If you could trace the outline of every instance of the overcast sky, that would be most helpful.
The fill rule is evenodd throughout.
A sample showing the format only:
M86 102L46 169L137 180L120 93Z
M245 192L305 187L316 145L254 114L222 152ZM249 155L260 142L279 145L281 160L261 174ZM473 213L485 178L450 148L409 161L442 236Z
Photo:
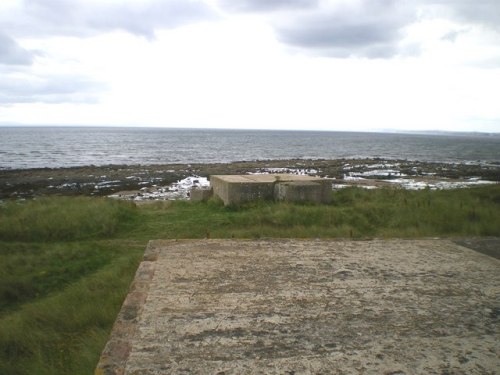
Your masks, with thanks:
M142 126L292 129L349 130L447 130L500 132L500 0L117 0L0 0L0 124L109 125Z

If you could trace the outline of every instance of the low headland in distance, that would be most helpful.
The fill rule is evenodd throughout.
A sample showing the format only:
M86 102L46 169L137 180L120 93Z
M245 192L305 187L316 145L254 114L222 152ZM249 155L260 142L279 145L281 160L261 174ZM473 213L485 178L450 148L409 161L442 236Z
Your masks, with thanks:
M369 189L383 187L395 187L413 190L426 188L433 189L449 189L500 183L500 163L448 163L384 159L378 158L364 158L362 159L299 159L242 161L226 163L161 164L143 165L122 165L84 166L60 168L12 169L0 169L0 199L4 200L56 195L71 196L112 196L116 198L139 200L171 200L188 198L189 190L194 186L206 186L210 175L225 174L282 173L298 174L334 178L333 189L338 189L350 186L359 186Z

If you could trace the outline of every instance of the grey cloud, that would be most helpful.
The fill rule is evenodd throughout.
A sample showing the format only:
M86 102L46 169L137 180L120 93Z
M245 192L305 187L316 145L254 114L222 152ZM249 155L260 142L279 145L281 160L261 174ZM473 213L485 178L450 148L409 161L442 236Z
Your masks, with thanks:
M9 36L0 32L0 64L15 65L31 65L33 62L35 54L34 53L23 48L12 38Z
M90 2L82 0L25 0L20 8L9 14L0 17L0 22L14 33L25 36L40 35L55 35L88 36L105 31L122 30L134 34L153 38L156 29L177 27L197 21L211 19L215 17L214 13L210 7L201 1L169 0L147 0L135 2Z
M441 39L446 41L454 43L459 36L467 32L466 30L452 30L442 36Z
M0 105L9 105L19 103L93 103L98 101L98 92L104 88L103 84L86 78L81 76L57 75L59 76L41 76L27 75L23 76L15 75L10 75L6 70L1 74L5 76L0 83Z
M156 28L173 28L181 26L185 24L211 18L210 12L206 6L201 3L187 1L154 1L147 3L137 3L133 5L123 6L118 9L113 6L109 6L103 9L88 20L88 24L101 30L112 29L122 29L130 32L136 34L151 36Z
M496 0L477 0L473 1L469 0L426 0L424 3L431 6L440 6L442 10L451 15L451 17L459 21L463 22L479 24L499 30L500 28L500 1Z
M248 11L253 12L270 11L286 9L307 8L313 7L318 4L318 0L222 0L218 3L224 8L231 11Z
M490 1L486 1L482 1L474 2L475 3L468 2L458 9L460 13L464 16L474 21L486 24L493 27L497 29L500 28L500 3L498 0Z
M339 22L339 20L332 17L331 19L321 20L317 19L309 23L305 24L309 27L285 29L281 30L282 39L289 44L294 44L300 46L316 48L328 48L330 47L341 48L370 46L382 43L392 42L396 38L396 34L392 30L381 24L364 22L357 24L356 23L350 24Z
M420 54L421 48L417 45L404 45L405 28L417 21L422 14L432 18L452 19L462 24L469 23L479 24L492 29L500 30L500 0L478 0L473 2L469 0L410 0L406 1L388 0L361 0L357 2L341 1L330 7L321 6L309 8L306 12L296 14L294 18L275 22L274 26L278 39L283 43L311 54L342 58L354 57L375 58L390 58L396 56L414 56ZM443 39L452 41L467 28L461 28L443 35Z
M500 31L500 1L497 0L493 1L481 1L470 3L470 2L462 4L456 9L458 16L465 21L481 24L495 29Z
M326 12L319 12L301 17L288 24L276 27L278 37L282 42L302 49L329 56L342 58L349 57L386 58L399 54L399 43L402 38L401 30L415 19L416 13L410 8L398 5L395 1L385 0L366 0L359 6L349 6L345 5Z

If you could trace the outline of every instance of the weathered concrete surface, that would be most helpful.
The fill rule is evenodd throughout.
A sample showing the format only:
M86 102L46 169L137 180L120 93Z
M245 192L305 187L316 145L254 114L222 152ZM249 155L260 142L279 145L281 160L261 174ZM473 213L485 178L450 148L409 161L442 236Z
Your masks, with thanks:
M305 175L283 174L255 174L251 175L214 175L210 176L210 183L213 189L214 194L223 200L225 205L241 203L260 199L267 200L272 200L274 199L292 201L303 201L305 200L320 203L326 203L331 202L332 180L330 179L309 176ZM276 189L277 185L283 184L282 189Z
M190 191L190 200L196 202L205 201L209 199L213 196L213 189L209 188L199 188L195 187L197 188L192 188Z
M121 342L120 366L113 364L113 342L127 336L120 332L120 325L115 329L97 373L114 374L410 374L493 374L499 371L500 261L445 240L333 241L270 240L263 241L204 240L200 241L154 241L149 244L145 262L154 269L146 293L145 303L140 297L129 326L127 346Z
M274 196L275 200L278 200L290 202L304 202L327 203L331 202L332 194L332 184L330 179L327 183L319 183L316 181L294 181L275 184L274 189Z

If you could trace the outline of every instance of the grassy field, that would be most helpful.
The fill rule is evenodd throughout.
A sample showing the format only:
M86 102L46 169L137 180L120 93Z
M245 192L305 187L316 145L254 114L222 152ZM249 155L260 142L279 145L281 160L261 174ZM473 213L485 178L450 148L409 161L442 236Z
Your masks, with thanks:
M49 198L23 202L10 202L0 206L0 374L91 374L129 286L148 240L158 238L251 238L284 237L322 238L425 237L500 236L500 185L445 191L385 189L368 190L351 188L333 192L333 203L326 205L257 202L238 207L225 207L215 199L205 203L178 202L159 202L136 207L130 203L98 198Z

